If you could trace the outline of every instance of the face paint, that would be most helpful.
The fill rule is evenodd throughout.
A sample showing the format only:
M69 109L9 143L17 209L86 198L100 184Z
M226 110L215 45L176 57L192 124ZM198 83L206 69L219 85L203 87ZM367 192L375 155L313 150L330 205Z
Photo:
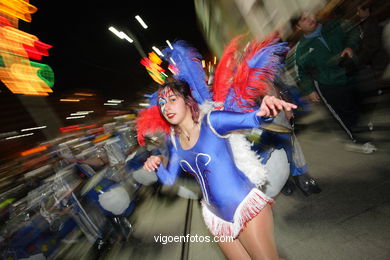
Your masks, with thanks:
M159 96L160 97L167 99L170 95L174 95L174 93L171 88L167 87L164 88L164 89L160 91Z
M168 98L172 95L174 95L174 93L171 88L167 87L160 91L159 95L158 103L161 111L164 115L165 110L165 106L168 102Z
M163 115L165 110L165 104L166 106L167 100L165 98L161 97L159 97L158 102L160 109Z

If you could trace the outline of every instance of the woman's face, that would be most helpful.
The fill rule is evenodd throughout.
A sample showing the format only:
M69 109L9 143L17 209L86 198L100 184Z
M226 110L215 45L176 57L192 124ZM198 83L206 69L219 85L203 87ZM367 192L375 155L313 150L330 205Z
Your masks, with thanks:
M164 117L169 123L173 125L177 125L181 123L184 119L186 117L187 113L191 113L189 107L185 103L183 97L174 93L171 88L167 87L160 92L158 100L160 110Z

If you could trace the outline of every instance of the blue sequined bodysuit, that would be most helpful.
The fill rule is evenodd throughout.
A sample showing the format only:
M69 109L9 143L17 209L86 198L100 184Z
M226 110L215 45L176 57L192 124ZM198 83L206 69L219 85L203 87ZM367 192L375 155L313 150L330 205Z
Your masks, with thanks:
M169 162L167 168L161 165L158 170L157 174L161 182L168 185L172 185L175 181L177 175L180 171L180 167L185 171L195 176L202 190L204 202L209 210L218 217L226 221L233 222L235 213L237 208L255 186L236 165L234 161L230 144L228 140L222 136L234 130L253 128L258 128L264 119L256 116L256 112L246 113L241 113L221 111L213 111L202 118L200 133L198 140L192 148L185 150L181 147L180 142L177 136L171 138L169 144Z

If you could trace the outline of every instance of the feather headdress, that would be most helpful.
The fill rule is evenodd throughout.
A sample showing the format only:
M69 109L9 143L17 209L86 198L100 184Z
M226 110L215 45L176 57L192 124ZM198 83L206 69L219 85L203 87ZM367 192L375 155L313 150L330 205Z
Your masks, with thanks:
M206 101L211 101L211 94L206 82L206 75L203 69L201 62L202 57L200 53L194 48L184 41L176 41L176 42L172 44L173 49L168 47L163 50L164 58L169 62L173 63L178 70L178 73L174 75L176 79L187 82L191 89L191 93L195 100L200 104Z
M238 49L239 41L244 37L241 35L232 40L226 48L217 68L213 88L213 97L206 83L206 75L201 64L201 56L196 49L192 47L184 41L178 41L172 44L172 49L167 47L163 51L164 59L174 65L178 72L173 75L178 80L184 81L190 86L192 95L196 101L200 104L206 103L206 101L214 101L218 104L223 104L224 110L240 112L251 111L257 108L256 99L267 93L268 88L268 84L272 82L282 63L283 56L288 50L287 43L277 43L279 39L276 35L272 35L262 42L254 41L248 44L242 55L241 60L237 61L237 54L241 54ZM150 97L151 108L141 111L137 119L138 142L144 146L144 136L147 134L153 134L159 131L169 133L170 129L169 125L162 116L157 105L157 93L153 93Z

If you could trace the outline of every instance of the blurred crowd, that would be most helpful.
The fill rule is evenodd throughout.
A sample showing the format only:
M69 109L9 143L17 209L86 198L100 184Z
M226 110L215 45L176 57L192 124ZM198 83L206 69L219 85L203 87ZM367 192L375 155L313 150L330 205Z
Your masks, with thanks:
M1 169L0 192L1 227L0 232L2 259L16 259L27 258L33 255L49 256L60 259L70 252L75 254L71 258L75 259L80 257L76 251L68 251L71 246L76 246L72 242L82 236L93 246L94 252L101 252L106 246L118 241L126 241L131 233L132 227L128 217L133 213L138 191L141 185L149 186L157 181L157 176L142 171L142 160L148 156L157 147L152 139L147 147L139 148L136 142L134 126L134 122L122 116L123 120L97 125L93 128L71 131L58 138L43 143L38 146L44 148L33 153L2 164Z
M322 102L346 136L346 149L368 153L374 152L377 148L369 139L362 137L361 133L374 128L369 116L362 120L362 114L369 114L373 112L377 104L377 100L372 101L375 96L382 95L384 91L388 91L390 84L389 53L389 40L385 32L388 28L388 5L377 1L354 1L350 3L341 2L339 8L335 8L329 13L324 12L298 11L289 21L293 32L287 37L291 44L292 49L287 60L287 74L293 78L295 84L304 98L313 103Z

